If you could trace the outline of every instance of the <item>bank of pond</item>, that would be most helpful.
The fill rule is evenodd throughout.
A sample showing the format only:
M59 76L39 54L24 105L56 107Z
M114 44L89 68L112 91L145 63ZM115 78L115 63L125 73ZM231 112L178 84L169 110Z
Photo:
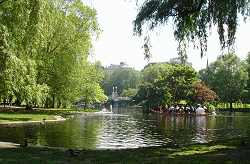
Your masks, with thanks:
M70 154L69 149L56 148L49 148L45 147L41 148L30 146L23 148L0 148L0 161L3 163L49 163L107 163L250 163L249 156L250 154L249 145L250 144L242 145L242 141L250 142L249 138L245 138L239 137L240 138L229 139L217 141L213 141L205 144L179 145L174 145L170 144L165 146L157 147L148 147L132 149L110 150L111 149L102 150L80 149L76 150L82 153L82 155L76 156Z

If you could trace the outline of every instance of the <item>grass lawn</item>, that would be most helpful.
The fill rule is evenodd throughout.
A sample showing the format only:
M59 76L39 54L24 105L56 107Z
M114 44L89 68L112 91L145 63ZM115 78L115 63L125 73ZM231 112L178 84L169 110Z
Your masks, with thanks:
M62 149L38 148L31 147L21 148L6 148L0 149L0 163L14 163L12 162L21 163L245 163L249 163L250 150L248 145L244 146L241 145L241 138L229 140L211 142L207 144L200 144L181 146L177 148L161 147L153 147L133 149L113 150L80 150L85 154L82 156L71 156L68 149L60 150Z
M0 123L9 122L14 122L31 121L40 121L44 119L45 117L46 119L47 120L56 120L53 116L45 114L23 114L7 113L0 113Z
M32 121L40 121L46 118L46 120L55 120L55 118L51 115L60 115L72 113L81 113L90 112L94 112L97 110L84 110L66 109L51 109L35 108L32 110L25 110L24 107L2 108L4 107L0 108L0 123L9 122L13 122Z

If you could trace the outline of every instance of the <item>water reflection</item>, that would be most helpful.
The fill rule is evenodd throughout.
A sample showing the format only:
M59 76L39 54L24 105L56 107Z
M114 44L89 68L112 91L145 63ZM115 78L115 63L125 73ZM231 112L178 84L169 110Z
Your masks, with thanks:
M115 114L88 114L74 115L70 116L68 120L64 122L40 124L10 125L0 125L0 141L5 141L19 143L24 141L24 139L29 138L30 143L34 145L75 148L110 149L133 148L151 146L158 146L168 144L170 143L176 145L182 144L201 143L208 142L212 140L218 140L226 138L230 138L240 136L250 136L249 123L250 118L249 114L234 113L230 116L227 112L220 116L178 116L150 114L150 115L141 113L140 111L133 108L118 108L113 110Z

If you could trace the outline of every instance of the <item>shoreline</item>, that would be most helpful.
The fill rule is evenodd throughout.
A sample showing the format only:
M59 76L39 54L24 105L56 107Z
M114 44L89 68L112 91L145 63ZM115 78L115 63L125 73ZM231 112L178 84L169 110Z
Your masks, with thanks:
M66 119L61 116L57 115L51 115L55 118L57 119L55 120L48 120L34 121L27 121L13 122L4 122L0 123L0 125L5 125L20 124L25 124L38 123L45 124L43 123L56 122L66 121Z
M0 119L0 125L6 125L23 124L41 123L42 124L52 122L59 122L67 120L61 116L65 115L84 114L93 113L98 111L96 110L86 110L82 111L74 109L64 109L52 108L54 109L46 108L33 108L33 110L25 110L24 107L20 106L14 106L3 108L0 104L0 115L2 116ZM13 116L8 116L11 115Z
M249 141L248 137L238 137L240 138L229 139L218 141L212 141L208 143L196 144L177 146L169 145L162 147L154 147L156 146L148 147L137 148L121 149L108 149L102 150L84 149L74 149L83 153L83 156L73 156L68 152L69 148L57 147L41 146L29 145L24 148L20 148L19 144L7 142L0 142L0 154L4 155L0 157L0 161L9 163L13 162L24 163L90 163L249 163L250 161L249 157L250 153L250 146L248 143L242 147L241 142L242 139Z

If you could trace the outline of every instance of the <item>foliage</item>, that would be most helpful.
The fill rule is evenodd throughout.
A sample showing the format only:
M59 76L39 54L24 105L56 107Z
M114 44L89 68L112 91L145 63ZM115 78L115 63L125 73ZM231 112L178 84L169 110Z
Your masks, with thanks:
M87 81L88 70L85 68L91 65L87 60L92 51L92 36L98 36L101 30L99 29L96 16L96 11L85 5L79 0L70 1L62 0L58 1L38 0L29 0L25 1L21 0L19 1L3 1L1 4L0 15L0 54L0 83L1 81L0 92L2 97L8 97L11 95L17 97L20 102L25 101L28 106L34 105L43 106L54 106L56 101L62 100L64 104L70 101L76 101L82 96L83 90L81 90Z
M164 63L157 63L153 65L150 64L149 67L145 68L142 72L143 76L142 75L143 79L143 82L150 83L155 82L153 81L159 77L159 76L164 77L168 72L171 68L172 66L168 65L170 64Z
M246 87L246 83L248 78L248 74L246 71L246 65L245 61L241 61L241 59L234 54L230 53L229 54L221 55L217 57L217 60L209 65L209 68L207 68L208 74L210 78L207 84L211 86L211 89L215 91L222 102L226 102L230 103L232 108L232 103L237 101L241 99L244 92L244 88Z
M170 21L172 21L172 27L173 25L175 39L179 42L179 48L180 55L185 57L185 51L187 42L194 42L195 47L199 48L203 57L207 50L207 39L209 35L211 27L216 24L217 26L220 42L222 48L228 47L233 45L235 40L235 35L237 28L238 14L240 13L244 17L244 21L249 15L249 1L241 0L177 0L170 0L166 1L158 0L145 0L143 4L139 7L139 11L136 18L133 23L134 25L134 33L142 36L142 28L145 23L147 23L149 29L152 30L157 26L166 24ZM198 42L199 45L195 44Z
M172 95L173 101L174 103L178 103L181 100L185 100L189 97L190 93L190 90L192 86L192 84L195 80L197 76L197 72L192 68L188 66L185 66L175 65L164 78L160 79L162 82L161 86L168 86L166 87L170 88L170 94Z
M153 83L146 83L140 86L139 89L138 93L135 97L135 103L141 103L146 105L147 106L156 106L160 105L162 106L166 104L176 104L182 100L187 100L191 93L190 90L192 88L192 84L195 80L197 76L197 72L189 66L184 66L176 65L173 67L169 67L169 71L166 72L163 77L159 76L158 77Z
M85 76L86 80L82 85L82 88L80 88L80 94L85 102L85 106L84 109L87 109L87 107L90 107L93 102L98 103L102 102L107 101L108 98L107 97L104 93L99 84L99 83L102 79L103 75L102 76L101 63L99 62L94 65L89 65L88 68L88 72Z
M148 109L160 105L159 103L162 103L161 98L158 94L159 93L156 87L156 86L151 83L146 83L139 86L139 88L138 93L132 98L134 99L136 104L142 105ZM161 89L160 87L159 89Z
M152 57L152 55L150 51L150 50L152 47L150 39L149 35L148 37L147 35L144 39L144 46L143 44L142 48L144 51L144 57L145 61L147 59L148 63L149 61Z
M192 83L192 84L191 92L190 103L194 104L198 103L200 104L204 104L204 102L207 102L212 103L216 97L216 93L209 88L209 86L206 86L204 82L202 82L196 81Z
M138 89L129 88L128 90L123 90L121 96L122 97L133 97L137 94L138 90Z
M100 83L101 88L104 90L104 94L106 95L110 95L110 91L111 91L109 87L110 87L111 77L111 73L109 71L105 70L103 72L103 76L104 76L101 82Z
M247 56L245 62L246 60L246 70L248 73L248 78L246 84L246 92L244 93L245 95L243 101L247 103L250 103L249 96L250 98L250 52L248 52Z
M205 104L207 107L208 112L216 112L216 110L215 106L209 103L205 103Z
M117 87L117 91L119 95L121 94L123 90L128 90L129 88L136 89L137 87L141 82L141 73L131 68L119 68L115 70L110 76L107 74L106 75L105 81L101 84L103 84L102 88L104 89L106 95L111 95L113 90L113 87Z

